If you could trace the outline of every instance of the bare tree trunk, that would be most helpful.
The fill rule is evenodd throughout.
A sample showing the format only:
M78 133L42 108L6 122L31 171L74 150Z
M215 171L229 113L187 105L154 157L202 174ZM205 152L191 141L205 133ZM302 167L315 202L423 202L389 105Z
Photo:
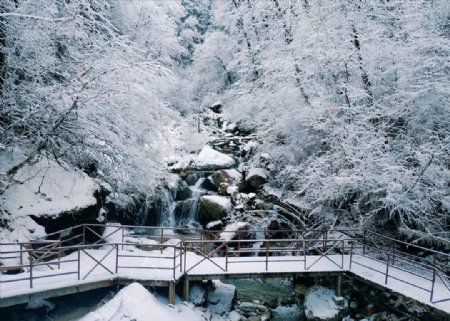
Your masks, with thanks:
M238 27L241 31L243 35L245 41L249 52L252 64L254 66L253 75L254 79L258 78L259 74L259 73L256 67L256 61L255 56L252 51L252 46L248 35L244 27L244 23L242 18L241 16L238 20ZM236 0L232 0L233 4L237 10L238 8L239 10L239 5L237 1Z
M362 59L360 43L359 39L359 35L354 25L352 25L352 27L353 43L356 49L358 58L359 68L361 72L361 76L363 84L364 89L368 96L368 99L369 105L373 105L373 94L371 88L371 83L363 65L363 59Z
M285 15L280 6L278 0L273 0L274 4L277 9L278 13L277 15L280 20L282 20L283 24L285 39L286 46L289 46L293 39L293 35L291 26L286 23ZM290 51L294 60L294 65L295 77L297 85L304 100L307 105L310 105L309 97L306 93L303 87L301 77L301 70L297 60L294 54L291 49ZM293 7L291 6L290 8L293 13Z

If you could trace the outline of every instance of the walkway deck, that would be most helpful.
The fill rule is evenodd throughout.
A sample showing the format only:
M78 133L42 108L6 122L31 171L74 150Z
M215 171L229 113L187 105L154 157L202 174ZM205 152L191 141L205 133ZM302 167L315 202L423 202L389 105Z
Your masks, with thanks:
M240 239L239 232L235 232L234 240L220 240L220 234L199 234L195 236L175 238L173 234L167 238L169 229L160 230L157 236L145 236L128 233L132 227L108 226L102 237L97 231L100 226L84 225L57 233L58 240L37 240L33 242L0 244L0 260L3 264L0 268L4 273L0 275L0 307L23 303L40 298L48 298L118 284L127 284L135 281L152 286L167 286L174 291L174 285L181 280L218 279L263 276L276 276L312 273L350 273L365 281L378 285L450 314L450 282L447 274L449 265L448 254L432 251L434 262L399 252L397 247L402 246L402 242L394 241L387 248L375 241L376 233L364 232L361 238L331 231L316 231L317 233L296 232L294 238L256 240ZM278 235L287 235L293 231L277 231ZM21 270L20 274L6 274L13 270ZM93 235L97 236L96 241L87 242ZM276 234L265 231L266 235Z

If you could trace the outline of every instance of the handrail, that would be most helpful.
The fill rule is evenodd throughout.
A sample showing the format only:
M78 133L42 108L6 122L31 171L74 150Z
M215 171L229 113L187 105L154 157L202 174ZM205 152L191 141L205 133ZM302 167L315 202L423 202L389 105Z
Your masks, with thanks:
M323 229L269 230L206 231L195 228L154 227L113 224L82 224L48 234L46 239L42 238L24 242L0 243L0 261L11 260L10 264L0 266L0 271L27 271L19 274L15 279L13 274L0 279L0 284L28 280L32 289L34 280L63 275L77 274L77 280L85 279L98 269L102 269L105 273L116 274L126 269L154 269L171 271L172 279L176 280L178 275L186 274L203 261L207 261L219 267L227 273L229 264L247 263L252 259L240 260L240 256L255 256L252 262L265 262L266 272L271 262L280 262L297 260L303 262L305 271L310 270L319 260L329 260L340 269L344 270L344 255L350 255L349 270L355 264L385 275L385 285L392 278L430 293L430 303L450 300L450 281L447 275L450 254L422 247L368 230L349 229L329 230ZM408 279L393 274L394 270L421 278L430 283L430 288L413 284ZM400 251L399 247L407 247L433 254L434 261ZM449 293L449 298L434 299L435 282L442 282ZM145 260L156 259L160 262L173 262L148 266L142 264L138 265L132 262L136 257ZM380 269L357 261L357 255L382 263ZM81 262L82 256L95 264L83 277ZM200 256L200 260L192 266L188 266L186 259L190 250ZM225 258L225 267L219 266L213 258L221 256ZM46 266L53 272L49 273L38 272L36 268ZM150 234L141 233L137 234L129 232L136 229L152 231ZM248 239L258 233L263 231L265 238ZM103 255L95 256L91 250L104 249ZM160 243L140 243L140 239L152 239ZM133 252L126 252L129 246L137 247L141 251ZM114 258L114 267L105 263L108 257ZM106 227L114 229L106 234L99 231ZM75 262L77 266L76 271L67 270ZM116 233L120 234L112 241L107 239ZM307 264L307 255L316 257ZM76 253L72 259L64 259L72 253ZM28 262L23 261L23 255L28 255ZM159 253L143 253L147 251L159 251ZM176 238L177 242L164 242ZM185 234L176 234L177 230ZM380 255L382 259L373 256Z

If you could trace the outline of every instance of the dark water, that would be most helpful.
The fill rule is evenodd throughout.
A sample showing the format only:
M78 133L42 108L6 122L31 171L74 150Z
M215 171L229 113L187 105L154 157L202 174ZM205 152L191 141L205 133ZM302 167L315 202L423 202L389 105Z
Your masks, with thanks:
M241 302L253 302L257 300L261 303L271 306L272 317L271 321L300 321L304 320L304 314L301 308L297 305L293 296L293 289L291 289L290 282L285 279L272 279L272 282L267 282L260 279L241 279L239 280L228 280L223 282L232 284L237 288L236 299Z
M95 310L114 295L118 289L115 287L111 288L100 289L84 292L81 294L76 294L45 300L54 306L54 309L50 310L45 306L35 309L27 309L27 305L21 305L0 309L0 319L3 321L77 321L91 311Z

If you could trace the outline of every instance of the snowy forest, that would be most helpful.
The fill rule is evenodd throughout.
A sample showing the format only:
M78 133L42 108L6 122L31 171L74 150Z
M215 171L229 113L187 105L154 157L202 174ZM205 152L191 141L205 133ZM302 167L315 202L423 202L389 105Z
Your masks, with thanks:
M222 231L267 229L370 230L400 239L406 250L413 244L447 256L445 284L448 280L448 254L450 243L450 2L443 0L335 0L0 0L0 242L27 242L45 237L53 232L86 223L209 229ZM184 305L175 312L152 297L147 291L136 284L129 286L133 294L118 294L111 302L128 305L130 315L142 310L142 320L155 311L164 320L221 320L199 316ZM234 287L217 283L207 285L216 288L217 296L233 295ZM106 306L102 318L89 314L86 320L113 320ZM335 292L319 289L317 301L322 292L332 298ZM249 316L232 319L231 312L226 320L251 320ZM78 249L78 277L80 281L80 253ZM437 271L433 266L433 290ZM0 267L8 265L0 256ZM146 306L135 301L154 302ZM231 241L234 236L224 237L224 242ZM116 275L119 249L117 242Z
M307 226L378 227L391 231L410 241L439 247L448 242L450 230L450 105L449 96L450 4L444 0L398 1L228 0L0 0L0 222L4 238L21 224L30 228L29 216L36 213L16 204L25 197L19 188L34 178L23 176L27 168L36 168L44 174L29 202L51 201L51 197L42 192L46 170L53 165L88 176L98 185L117 195L139 195L149 200L173 176L169 167L181 158L198 153L211 136L202 116L209 106L220 104L223 116L241 132L254 133L258 139L248 165L265 168L268 174L267 189L276 190L280 199L290 203Z

